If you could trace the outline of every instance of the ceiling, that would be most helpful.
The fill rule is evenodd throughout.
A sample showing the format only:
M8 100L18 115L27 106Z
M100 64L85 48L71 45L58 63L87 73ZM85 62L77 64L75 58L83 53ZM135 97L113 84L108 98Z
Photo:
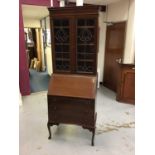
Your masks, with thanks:
M39 6L29 5L22 5L22 9L23 17L26 18L37 19L41 19L49 15L49 13L47 7L43 6Z
M106 5L112 3L114 3L119 1L121 0L84 0L84 3L92 4L101 5ZM71 2L76 2L76 0L68 0Z

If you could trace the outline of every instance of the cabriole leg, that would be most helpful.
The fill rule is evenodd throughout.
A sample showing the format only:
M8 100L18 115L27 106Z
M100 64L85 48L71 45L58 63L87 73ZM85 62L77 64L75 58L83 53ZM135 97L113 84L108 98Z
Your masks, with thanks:
M92 140L91 145L94 146L94 140L95 132L95 128L92 132Z
M51 139L51 132L50 125L51 124L47 123L48 131L49 131L49 135L48 139Z

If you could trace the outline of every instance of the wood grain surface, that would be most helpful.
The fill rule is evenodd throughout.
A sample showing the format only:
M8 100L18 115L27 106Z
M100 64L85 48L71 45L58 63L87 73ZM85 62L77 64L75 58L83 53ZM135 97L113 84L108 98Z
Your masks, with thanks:
M48 95L62 96L75 97L93 99L95 99L96 93L96 86L97 80L96 76L89 76L77 75L69 74L71 75L61 74L52 74L52 77L51 77L48 89Z

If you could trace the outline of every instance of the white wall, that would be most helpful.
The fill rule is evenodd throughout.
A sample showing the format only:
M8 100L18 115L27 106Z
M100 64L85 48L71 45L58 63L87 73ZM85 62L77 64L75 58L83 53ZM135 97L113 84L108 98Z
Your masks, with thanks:
M129 4L129 0L123 0L115 3L111 3L113 4L108 5L107 10L107 21L112 21L114 22L123 21L127 20L128 16L128 10Z
M104 67L104 61L105 47L106 31L106 24L103 22L106 21L106 13L100 12L99 13L99 44L98 59L98 67L97 67L100 72L99 75L99 79L98 77L99 82L103 81L103 77L104 71L103 73Z
M19 91L19 106L22 106L22 102L23 104L22 100L22 96L20 90Z
M46 57L47 69L48 75L49 73L50 77L53 72L52 63L52 59L51 46L47 46L46 48L46 52L44 53L46 53Z
M51 46L47 46L45 50L46 52L45 51L46 55L46 57L47 69L49 76L50 74L50 77L53 72L52 59L52 47ZM47 17L46 18L46 27L49 31L50 29L50 22L49 18L50 20L49 16Z
M26 18L25 17L23 21L24 23L24 27L35 28L40 28L41 24L40 26L40 20L36 19Z
M46 28L49 29L50 29L50 20L49 16L47 17L46 18Z
M127 24L126 39L125 43L124 56L124 63L133 63L134 61L134 55L135 53L134 40L135 42L134 37L135 37L134 34L134 22L135 6L135 2L134 0L130 0L130 4L129 13Z

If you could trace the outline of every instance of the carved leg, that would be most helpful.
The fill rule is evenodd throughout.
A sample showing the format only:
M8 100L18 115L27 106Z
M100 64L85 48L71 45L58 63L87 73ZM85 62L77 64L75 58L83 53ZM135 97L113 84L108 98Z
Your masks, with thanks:
M48 139L51 139L51 132L50 125L51 124L47 123L48 131L49 131L49 135Z
M93 129L92 134L92 140L91 145L94 146L94 139L95 133L95 129Z
M96 127L95 127L97 115L97 113L95 113L95 116L94 127L92 131L92 146L94 146L94 141L95 131Z

